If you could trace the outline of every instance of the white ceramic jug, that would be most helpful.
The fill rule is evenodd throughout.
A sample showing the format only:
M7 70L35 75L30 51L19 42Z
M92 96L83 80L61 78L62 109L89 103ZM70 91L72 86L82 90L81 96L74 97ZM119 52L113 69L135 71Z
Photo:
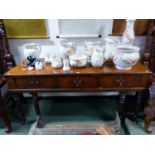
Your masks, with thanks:
M87 60L89 64L91 61L91 57L93 53L97 47L101 42L94 42L90 41L86 41L84 42L85 46L85 55L87 56Z
M108 38L105 38L105 52L104 56L106 60L111 59L113 58L115 54L116 42Z
M102 67L103 63L105 62L104 53L104 49L102 48L96 48L93 53L91 57L91 63L93 67Z

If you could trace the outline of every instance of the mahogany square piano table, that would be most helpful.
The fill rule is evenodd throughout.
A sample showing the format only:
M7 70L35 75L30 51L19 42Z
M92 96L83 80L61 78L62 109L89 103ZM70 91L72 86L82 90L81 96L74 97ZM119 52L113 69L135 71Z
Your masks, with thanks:
M32 71L27 70L23 70L19 64L4 74L8 85L9 91L12 95L16 96L16 100L19 101L18 94L27 92L32 94L33 99L36 112L39 119L41 115L40 113L39 102L38 98L37 93L44 92L98 92L113 91L120 92L120 96L119 105L118 111L121 117L122 123L124 119L124 115L121 115L122 111L121 112L121 107L125 102L125 97L127 92L136 92L139 94L150 87L151 83L152 73L149 69L142 64L138 63L130 70L118 70L114 67L113 63L107 63L101 68L88 67L82 68L71 68L71 71L66 72L61 69L56 69L52 68L50 64L46 64L43 70L30 70ZM139 102L138 100L135 102Z

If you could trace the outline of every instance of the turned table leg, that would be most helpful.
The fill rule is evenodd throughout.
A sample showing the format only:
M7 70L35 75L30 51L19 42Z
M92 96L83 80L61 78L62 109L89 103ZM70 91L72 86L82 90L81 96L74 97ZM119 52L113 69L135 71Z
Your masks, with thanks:
M32 96L35 109L37 116L37 127L41 128L42 126L43 128L43 123L41 119L41 114L40 110L39 101L37 93L32 93Z
M32 96L35 109L37 116L41 117L40 109L38 96L37 93L32 93Z
M152 131L151 124L152 120L155 116L155 83L153 84L152 85L149 89L149 98L147 104L147 106L144 111L145 111L146 116L145 117L144 123L144 127L146 131L146 132L151 133Z
M21 98L20 94L16 93L15 92L14 96L13 96L15 101L17 105L17 107L22 117L22 119L25 123L26 122L25 111L25 109L21 100Z
M140 111L140 109L142 106L143 101L144 97L142 96L144 96L144 92L137 92L136 95L136 104L134 114L134 119L136 123L138 122L137 119L138 119L138 115Z
M124 124L125 122L124 108L125 101L126 95L126 93L124 92L120 92L120 97L118 107L118 113L120 117L121 123Z

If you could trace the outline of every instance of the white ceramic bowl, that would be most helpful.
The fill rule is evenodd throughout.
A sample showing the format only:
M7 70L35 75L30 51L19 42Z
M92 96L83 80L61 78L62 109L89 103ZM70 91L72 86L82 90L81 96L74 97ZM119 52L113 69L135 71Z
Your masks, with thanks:
M140 54L139 52L140 48L136 46L119 46L117 47L116 48L116 52L114 56L113 61L115 65L116 68L122 70L128 70L132 68L132 66L134 66L140 58Z
M71 55L69 58L70 65L73 67L85 67L87 64L87 56L85 55L79 55L73 54L75 55Z
M41 52L41 48L39 44L33 43L27 43L29 44L24 44L23 48L24 46L24 54L26 57L31 56L34 58L39 58L39 56Z

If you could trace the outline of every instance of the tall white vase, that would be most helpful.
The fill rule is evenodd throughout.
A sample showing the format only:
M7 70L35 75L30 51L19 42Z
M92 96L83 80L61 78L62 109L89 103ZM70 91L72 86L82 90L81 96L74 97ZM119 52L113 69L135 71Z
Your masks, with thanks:
M122 37L122 44L125 45L133 45L135 37L134 27L135 21L135 19L127 19L126 22L126 27Z

